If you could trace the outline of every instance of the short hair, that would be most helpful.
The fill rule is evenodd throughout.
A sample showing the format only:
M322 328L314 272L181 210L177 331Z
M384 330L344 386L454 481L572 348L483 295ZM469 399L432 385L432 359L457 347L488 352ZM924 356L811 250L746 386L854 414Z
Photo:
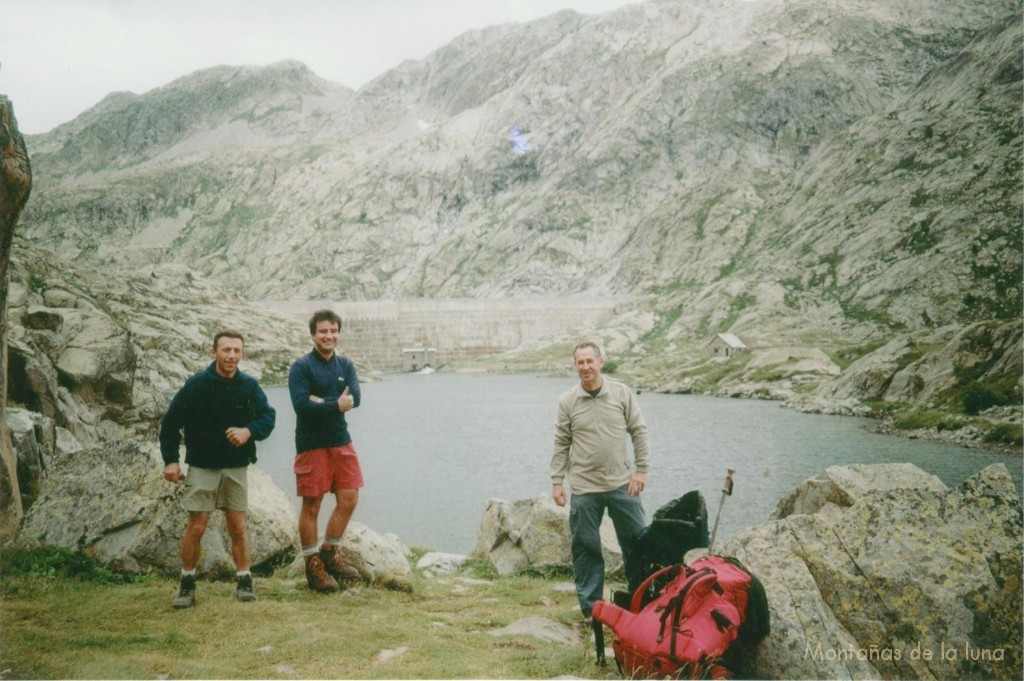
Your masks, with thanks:
M582 341L574 347L572 355L574 360L578 351L582 349L589 348L593 349L596 358L602 358L602 352L600 347L593 341Z
M217 332L214 337L213 342L213 349L216 350L220 339L225 337L237 339L241 341L244 348L244 336L239 332L234 330L226 329Z
M322 309L314 312L309 321L309 326L310 334L315 335L317 327L320 322L327 321L331 322L337 326L340 331L341 323L341 318L337 313L329 309Z

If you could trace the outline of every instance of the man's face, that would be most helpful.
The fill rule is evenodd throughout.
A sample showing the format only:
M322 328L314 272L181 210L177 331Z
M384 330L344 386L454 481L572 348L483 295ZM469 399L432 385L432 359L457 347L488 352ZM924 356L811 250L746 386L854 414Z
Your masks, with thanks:
M223 336L217 340L217 345L211 352L215 362L215 371L221 376L228 378L233 377L237 370L238 364L241 360L244 353L242 339Z
M576 370L583 384L587 386L593 386L599 382L604 363L604 358L598 356L593 348L585 347L576 351L574 357Z
M317 323L315 332L312 337L315 347L319 354L325 357L329 357L334 353L337 343L339 329L337 324L333 322L324 320Z

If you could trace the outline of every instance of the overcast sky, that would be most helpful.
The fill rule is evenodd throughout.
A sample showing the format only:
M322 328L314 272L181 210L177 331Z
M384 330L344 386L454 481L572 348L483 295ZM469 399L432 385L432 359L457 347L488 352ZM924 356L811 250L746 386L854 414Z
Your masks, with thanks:
M467 30L511 22L524 22L568 8L587 14L603 13L638 0L0 0L0 93L11 98L22 133L41 133L72 119L113 91L146 92L196 70L218 65L263 65L290 58L302 61L320 76L356 89L406 59L421 59Z

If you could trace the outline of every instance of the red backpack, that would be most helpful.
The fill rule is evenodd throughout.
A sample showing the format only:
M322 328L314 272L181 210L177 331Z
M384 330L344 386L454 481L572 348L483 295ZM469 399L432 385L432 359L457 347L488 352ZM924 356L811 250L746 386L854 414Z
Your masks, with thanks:
M759 582L735 559L707 555L687 565L673 565L652 574L634 593L628 610L610 603L597 600L593 610L594 619L610 627L616 635L613 648L620 671L628 677L647 677L732 678L721 658L738 637L758 640L768 633L767 599ZM648 588L667 579L667 583L650 601L643 604ZM748 618L748 608L756 611Z

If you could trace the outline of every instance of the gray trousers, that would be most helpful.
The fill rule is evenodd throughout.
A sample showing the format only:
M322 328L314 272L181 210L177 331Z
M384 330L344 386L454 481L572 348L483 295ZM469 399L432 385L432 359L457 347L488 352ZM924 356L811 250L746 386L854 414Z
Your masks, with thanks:
M583 616L590 616L594 602L603 598L605 566L601 548L600 525L606 508L612 521L622 551L626 576L631 594L644 581L643 569L634 550L637 538L646 525L646 518L639 496L628 496L628 485L606 492L580 494L572 493L569 525L575 586Z

